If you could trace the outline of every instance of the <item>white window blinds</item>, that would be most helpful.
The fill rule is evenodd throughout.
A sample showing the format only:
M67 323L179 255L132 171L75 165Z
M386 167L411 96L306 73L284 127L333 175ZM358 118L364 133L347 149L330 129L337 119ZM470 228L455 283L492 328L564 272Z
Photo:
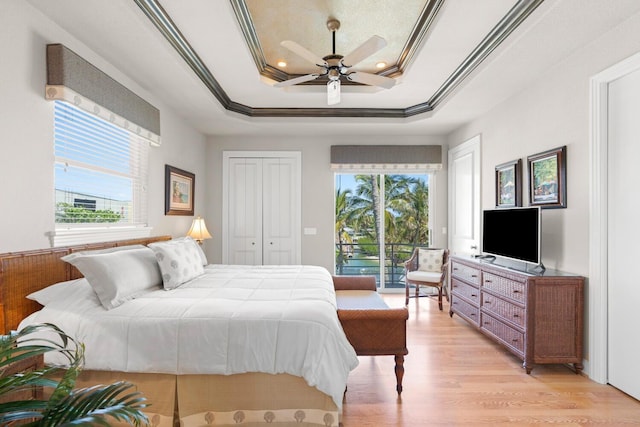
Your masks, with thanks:
M149 147L147 142L130 132L65 102L55 100L54 117L55 162L55 208L56 234L63 229L97 229L143 227L147 225L147 187ZM65 244L73 243L65 240Z

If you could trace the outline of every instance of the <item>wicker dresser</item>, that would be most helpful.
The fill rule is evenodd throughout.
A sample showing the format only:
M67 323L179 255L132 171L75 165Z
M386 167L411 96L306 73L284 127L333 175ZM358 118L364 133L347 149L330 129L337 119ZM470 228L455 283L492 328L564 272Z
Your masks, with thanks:
M577 374L582 370L583 336L584 277L549 270L539 275L522 272L475 259L455 256L451 261L451 294L450 315L457 314L486 335L503 345L522 360L527 373L531 372L534 364L573 364Z

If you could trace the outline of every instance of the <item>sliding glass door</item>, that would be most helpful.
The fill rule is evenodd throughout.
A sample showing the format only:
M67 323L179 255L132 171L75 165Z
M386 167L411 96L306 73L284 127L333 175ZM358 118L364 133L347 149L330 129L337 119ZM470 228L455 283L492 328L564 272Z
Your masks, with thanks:
M375 275L380 289L404 289L404 273L403 262L410 257L415 246L429 246L429 174L335 174L335 254L336 274L349 275Z

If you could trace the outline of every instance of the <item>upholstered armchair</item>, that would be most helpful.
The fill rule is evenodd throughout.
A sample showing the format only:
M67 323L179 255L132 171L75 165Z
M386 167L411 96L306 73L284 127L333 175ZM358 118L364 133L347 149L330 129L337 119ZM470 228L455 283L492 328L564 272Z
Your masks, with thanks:
M405 262L405 285L406 295L405 304L408 304L410 296L410 287L415 285L415 297L421 296L419 290L420 286L436 287L438 291L438 305L440 310L443 310L442 299L443 295L443 291L446 286L449 258L449 249L421 248L415 248L411 258ZM448 301L448 294L445 293Z

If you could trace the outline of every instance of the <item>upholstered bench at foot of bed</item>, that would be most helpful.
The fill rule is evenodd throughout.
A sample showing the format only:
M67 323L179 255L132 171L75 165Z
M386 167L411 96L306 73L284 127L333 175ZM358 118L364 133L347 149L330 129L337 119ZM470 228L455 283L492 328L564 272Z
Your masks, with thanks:
M408 352L406 344L406 321L408 317L408 311L407 307L397 308L390 308L377 293L375 277L371 276L333 276L333 280L336 291L338 310L338 316L348 340L354 348L358 355L365 356L392 355L395 359L395 370L398 394L402 393L402 381L404 373L404 357Z

